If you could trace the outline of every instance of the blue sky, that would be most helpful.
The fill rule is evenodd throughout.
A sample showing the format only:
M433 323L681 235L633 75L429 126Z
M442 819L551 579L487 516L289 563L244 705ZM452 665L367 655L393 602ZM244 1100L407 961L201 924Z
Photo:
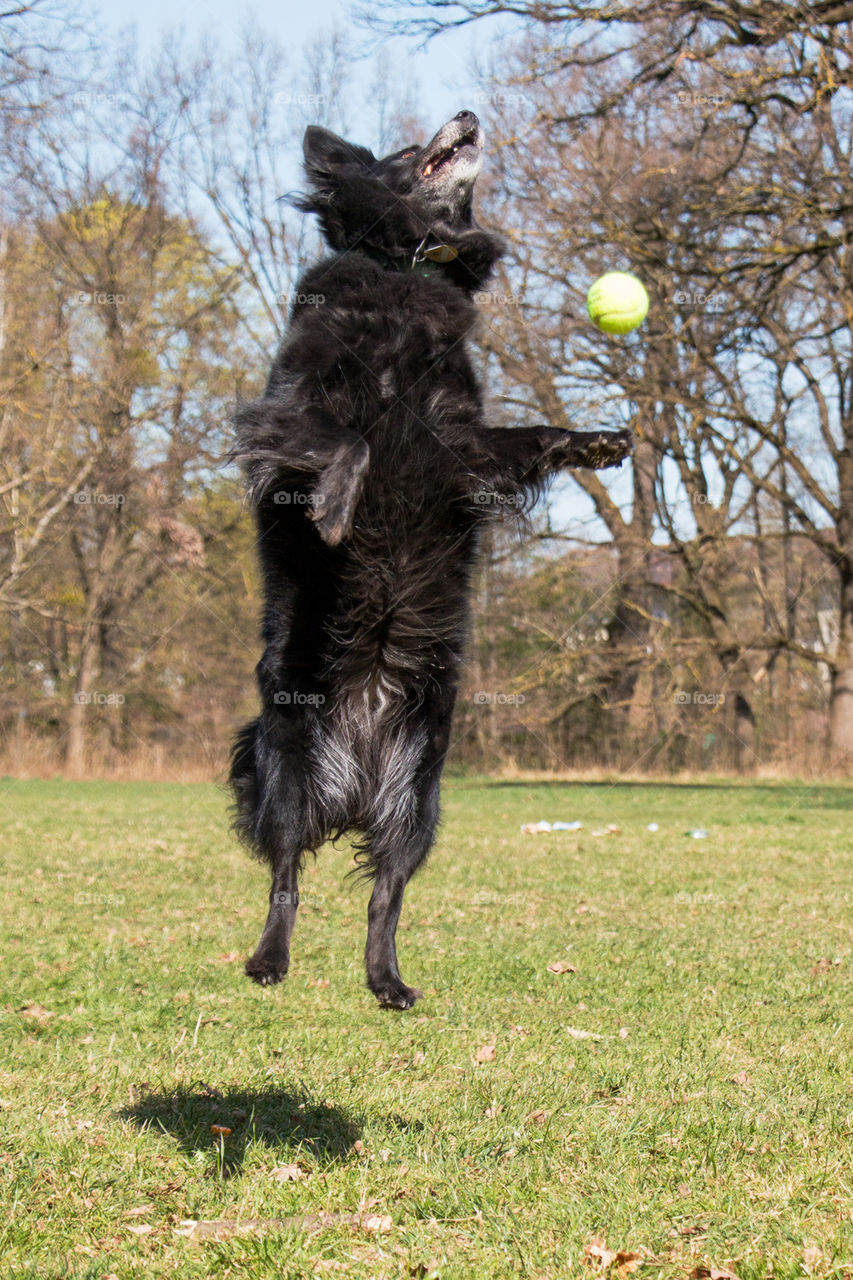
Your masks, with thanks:
M354 5L343 0L255 0L249 4L235 4L233 0L147 0L142 4L124 0L95 0L106 25L115 31L135 27L142 49L155 47L165 33L181 29L192 38L208 30L225 44L237 42L243 26L250 18L293 51L295 63L299 61L299 48L339 27L351 31L355 43L365 47L376 39L353 23ZM396 66L412 73L417 85L417 104L426 125L436 127L462 108L476 109L476 85L470 69L471 53L507 27L492 20L440 36L421 51L414 39L396 39L388 42ZM371 58L366 51L362 62L355 70L369 80ZM400 4L401 13L411 7Z
M300 65L300 50L338 28L350 32L354 45L365 50L354 69L356 82L368 88L374 66L367 46L376 47L376 39L353 23L354 4L341 0L256 0L249 4L236 4L231 0L147 0L140 6L127 0L99 0L105 26L115 32L134 27L143 53L156 48L165 34L181 32L192 41L210 32L225 46L238 44L246 23L251 20L287 48L294 66ZM513 19L481 22L437 37L421 50L413 38L389 41L393 71L416 83L413 106L426 131L425 137L462 108L477 110L481 91L472 66L474 55L487 53L489 44L514 30ZM581 536L603 537L603 529L585 495L566 477L556 481L550 505L557 525L570 526ZM376 142L355 118L343 131L354 141L374 147ZM629 485L626 472L608 477L617 502ZM294 155L294 185L299 181L298 157ZM364 99L365 95L354 94L350 100ZM401 13L411 7L401 4Z

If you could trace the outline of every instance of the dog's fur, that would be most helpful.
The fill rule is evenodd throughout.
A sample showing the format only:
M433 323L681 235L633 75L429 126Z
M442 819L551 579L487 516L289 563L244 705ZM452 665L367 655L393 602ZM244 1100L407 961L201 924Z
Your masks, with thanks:
M499 240L474 222L470 201L482 154L482 133L475 115L461 111L424 148L413 146L381 160L320 128L308 128L303 145L310 192L299 203L317 214L332 253L304 275L263 398L238 408L236 456L244 466L256 519L265 590L264 653L257 670L263 711L237 735L231 774L238 834L273 868L268 921L245 972L261 984L278 982L287 971L303 855L343 831L356 832L361 866L375 881L368 910L367 983L382 1005L405 1009L420 995L400 978L394 939L406 884L433 844L439 813L439 785L463 657L469 583L482 522L509 504L532 500L549 475L564 467L615 465L631 451L628 432L576 433L542 426L510 430L484 424L480 389L465 345L477 319L471 295L482 287L501 251Z

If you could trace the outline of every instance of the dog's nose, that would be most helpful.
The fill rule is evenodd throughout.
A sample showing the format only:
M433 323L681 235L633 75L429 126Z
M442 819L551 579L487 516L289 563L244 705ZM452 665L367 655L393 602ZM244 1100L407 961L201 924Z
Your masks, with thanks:
M456 114L455 119L474 125L478 125L479 123L477 116L472 112L467 110L463 110Z

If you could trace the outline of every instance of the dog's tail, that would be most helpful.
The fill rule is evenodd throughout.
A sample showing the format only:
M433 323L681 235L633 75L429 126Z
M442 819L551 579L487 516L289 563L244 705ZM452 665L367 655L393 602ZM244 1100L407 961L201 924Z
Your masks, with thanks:
M232 828L240 841L254 852L258 854L257 831L258 808L260 799L256 755L256 745L259 722L257 718L240 729L233 742L229 781L233 798L231 813Z

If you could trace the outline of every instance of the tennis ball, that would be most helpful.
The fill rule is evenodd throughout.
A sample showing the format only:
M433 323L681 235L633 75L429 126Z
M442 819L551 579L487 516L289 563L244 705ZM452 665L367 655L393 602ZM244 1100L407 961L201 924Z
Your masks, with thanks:
M620 335L631 332L643 322L649 310L649 299L647 291L641 281L629 273L618 271L611 271L598 278L590 287L587 297L587 307L590 318L597 327L607 334Z

